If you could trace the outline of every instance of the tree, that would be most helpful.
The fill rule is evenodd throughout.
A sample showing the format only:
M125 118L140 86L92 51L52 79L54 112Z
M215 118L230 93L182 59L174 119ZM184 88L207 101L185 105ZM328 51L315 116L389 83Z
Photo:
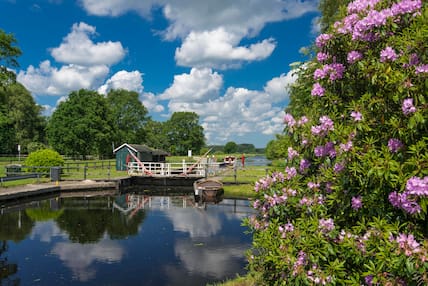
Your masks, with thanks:
M42 107L36 103L28 90L21 83L14 83L0 89L1 106L0 111L6 119L2 120L0 119L3 124L0 123L1 126L5 124L10 127L13 133L13 137L9 137L9 141L3 141L5 145L9 146L5 152L10 153L16 151L16 146L17 144L21 145L21 152L27 152L27 145L31 142L39 142L41 143L45 141L45 135L46 119L42 115ZM9 147L13 146L12 149Z
M186 155L188 150L193 150L194 154L199 154L201 148L205 145L204 138L203 127L199 125L199 117L196 113L192 112L175 112L167 122L165 122L166 133L168 138L169 144L169 150L172 154L179 155Z
M259 180L255 185L256 198L253 204L257 211L256 215L247 221L253 232L253 249L249 257L249 268L258 273L264 285L428 285L426 256L428 252L427 216L428 194L428 137L427 83L428 79L428 1L398 0L362 1L356 0L342 10L342 20L317 37L316 44L317 57L307 62L298 72L298 81L291 90L289 107L284 118L286 132L280 142L287 153L286 167Z
M228 154L232 153L236 153L238 148L237 144L235 142L231 141L229 141L229 143L228 141L224 147L224 153Z
M15 68L19 66L17 59L22 53L18 47L14 46L17 42L12 34L7 34L0 28L0 87L4 87L16 81L16 74L8 68Z
M149 119L144 128L141 132L139 136L142 140L141 144L142 143L146 144L146 145L156 149L167 150L169 149L169 143L165 127L167 123L155 121Z
M138 94L137 92L120 89L121 90L111 90L107 95L107 104L111 111L111 116L114 123L115 136L114 137L114 143L118 146L126 142L129 143L140 143L145 139L140 137L143 133L142 130L149 119L147 110L138 98Z
M79 156L95 155L104 156L112 154L111 145L113 134L113 122L105 98L96 92L82 89L71 93L66 101L60 103L50 119L47 128L48 141L55 150L62 154L73 156Z

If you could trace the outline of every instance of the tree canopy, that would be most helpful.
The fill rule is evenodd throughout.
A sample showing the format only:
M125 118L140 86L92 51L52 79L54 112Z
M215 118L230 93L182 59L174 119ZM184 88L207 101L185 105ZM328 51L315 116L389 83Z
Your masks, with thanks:
M170 148L169 150L172 154L183 155L187 154L188 150L192 150L194 153L198 154L205 143L203 128L199 123L199 117L196 113L192 112L175 112L168 121L165 122L165 129L166 133L169 143Z
M66 101L60 103L48 122L47 133L50 145L61 154L73 156L82 155L82 156L93 155L103 156L112 154L112 139L114 136L114 124L105 99L103 96L94 91L86 90L82 89L71 93Z
M17 42L15 38L12 34L7 34L0 28L0 87L3 87L15 82L16 78L16 74L9 68L15 68L19 66L17 59L22 53L20 49L15 45Z
M138 97L138 92L119 89L121 90L111 90L107 95L107 106L109 107L114 125L115 134L114 139L115 146L125 143L123 142L132 143L141 143L145 139L140 137L144 135L144 128L149 119L147 109L141 102Z

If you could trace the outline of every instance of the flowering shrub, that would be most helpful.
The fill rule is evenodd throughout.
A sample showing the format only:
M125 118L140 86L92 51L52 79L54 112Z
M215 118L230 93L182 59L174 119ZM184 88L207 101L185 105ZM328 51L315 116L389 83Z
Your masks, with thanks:
M356 0L348 5L343 19L334 24L329 33L321 34L316 40L316 57L299 69L299 79L292 89L290 104L284 119L286 133L280 137L286 151L286 165L283 172L274 172L255 183L256 198L253 204L258 213L246 222L253 232L253 248L249 254L249 269L261 274L262 284L277 285L428 285L428 232L427 223L428 189L428 103L428 4L420 0Z

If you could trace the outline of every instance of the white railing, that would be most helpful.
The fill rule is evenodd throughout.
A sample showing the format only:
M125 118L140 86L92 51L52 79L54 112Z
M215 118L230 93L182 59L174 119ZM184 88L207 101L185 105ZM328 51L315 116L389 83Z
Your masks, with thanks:
M169 163L147 162L130 162L128 165L128 175L147 176L160 176L164 177L179 176L205 176L205 167L201 164L188 163L184 162L180 163Z
M205 177L205 173L209 176L217 175L221 170L219 163L200 163L196 164L192 162L186 162L184 161L180 163L171 163L149 162L132 162L128 163L128 174L131 176L159 176L163 177L182 176L190 176Z

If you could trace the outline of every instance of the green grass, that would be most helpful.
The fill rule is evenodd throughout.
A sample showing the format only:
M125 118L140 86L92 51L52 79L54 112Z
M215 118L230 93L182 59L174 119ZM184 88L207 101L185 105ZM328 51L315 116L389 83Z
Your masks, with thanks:
M257 278L251 275L241 276L238 275L235 279L232 279L221 283L209 284L207 285L210 286L254 286L259 285L257 282Z

